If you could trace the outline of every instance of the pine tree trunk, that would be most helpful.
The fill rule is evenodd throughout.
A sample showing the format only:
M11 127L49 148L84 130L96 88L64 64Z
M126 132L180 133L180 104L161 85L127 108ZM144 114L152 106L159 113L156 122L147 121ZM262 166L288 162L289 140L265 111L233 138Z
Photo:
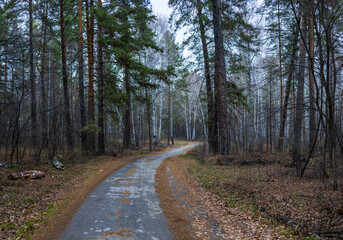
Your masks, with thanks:
M98 125L99 129L98 138L98 151L99 155L101 155L105 154L105 148L104 127L104 86L103 65L103 45L101 41L102 34L102 24L98 18L98 46L97 50L98 66L97 73L98 71ZM97 3L98 8L101 9L102 7L102 1L98 0Z
M126 100L126 106L124 118L124 125L123 144L123 149L129 149L131 138L130 140L131 132L131 125L130 120L131 116L131 100L130 81L130 75L129 77L130 71L126 66L125 68L125 73L124 78L126 95L127 99Z
M220 0L213 0L213 20L214 28L215 50L215 73L214 77L215 87L217 98L216 100L217 102L216 106L218 110L219 143L219 155L228 155L230 151L229 131L228 127L227 110L227 92L226 79L225 56L225 51L223 41L222 22L221 13Z
M84 81L83 68L84 64L83 49L83 31L82 10L82 4L83 0L78 0L78 73L79 77L78 81L79 85L79 103L80 117L81 139L81 148L84 155L87 151L87 133L85 127L86 129L86 114L84 98Z
M95 124L95 111L94 88L94 14L92 13L93 7L93 0L90 0L90 4L89 4L88 0L86 0L86 11L87 33L87 40L88 62L88 76L89 80L88 87L88 121L90 121L91 125ZM95 136L93 132L90 132L87 137L88 142L90 151L94 154L95 152Z
M66 129L66 135L68 147L68 150L71 151L73 150L73 141L71 120L69 102L68 86L67 69L66 47L65 40L65 35L64 14L64 0L60 0L60 18L61 38L61 42L62 64L62 75L64 103L64 113Z
M212 154L216 154L218 150L218 145L217 147L218 142L216 140L217 138L215 137L216 133L214 131L214 123L215 125L214 118L214 114L213 110L214 108L212 88L212 84L210 72L209 57L206 39L205 27L204 27L201 1L197 0L197 13L202 44L202 48L204 61L204 67L206 83L206 87L207 93L206 91L207 99L207 109L208 115L207 113L208 125L208 138L209 152Z

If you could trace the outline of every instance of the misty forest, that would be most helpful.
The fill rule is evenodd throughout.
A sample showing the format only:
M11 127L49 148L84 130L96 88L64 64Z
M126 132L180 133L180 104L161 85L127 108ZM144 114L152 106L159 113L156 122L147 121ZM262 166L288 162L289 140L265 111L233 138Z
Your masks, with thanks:
M169 0L168 5L172 10L170 16L155 14L153 4L148 0L0 0L0 232L0 236L6 239L26 239L40 228L47 216L41 213L59 204L57 200L45 196L62 196L75 179L88 179L83 175L92 176L91 167L98 166L104 168L105 162L148 154L195 143L195 148L170 163L170 169L181 168L205 189L218 197L230 207L250 205L250 210L242 210L268 219L268 228L272 225L279 230L269 232L263 227L261 239L295 238L304 239L343 238L343 48L343 0ZM226 231L236 239L254 239L253 235L236 235ZM20 172L36 180L15 180ZM162 207L169 223L170 219L162 200ZM218 239L203 234L198 239ZM192 233L206 230L193 227ZM61 210L54 209L49 216Z

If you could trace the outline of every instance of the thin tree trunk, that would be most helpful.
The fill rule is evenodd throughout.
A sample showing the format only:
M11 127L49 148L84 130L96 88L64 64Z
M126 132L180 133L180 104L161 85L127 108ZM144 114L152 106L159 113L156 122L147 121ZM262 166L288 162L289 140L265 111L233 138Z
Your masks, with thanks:
M195 110L196 110L194 107L193 120L193 126L192 139L194 142L196 135L195 137L196 131L196 117L197 115Z
M168 84L168 130L167 132L168 136L168 140L167 144L169 147L170 143L170 139L171 121L170 122L171 115L171 104L170 99L171 101L170 90L170 84Z
M45 13L43 14L42 21L44 25L43 28L43 40L42 47L41 78L41 97L42 111L41 115L42 125L42 144L46 146L48 138L47 134L48 132L47 119L47 101L45 84L46 80L45 78L46 74L46 65L45 67L46 61L46 48L47 28L48 7L48 3L49 2L45 1Z
M130 111L131 106L131 102L130 81L129 70L126 66L125 69L125 74L124 78L126 94L127 97L126 102L126 106L124 118L124 126L123 143L123 147L124 149L128 149L130 147L130 143L131 139L130 140L131 132L131 128L130 119L131 109Z
M98 18L98 46L97 50L98 66L97 73L98 71L98 125L99 129L98 138L98 151L99 155L101 155L105 154L105 147L104 126L104 86L103 65L103 45L101 37L102 37L102 24L100 20ZM102 7L102 1L98 0L97 3L98 8L101 9Z
M302 122L304 110L304 81L305 73L306 51L306 47L307 25L307 17L305 13L302 13L302 19L301 32L302 38L300 44L299 68L298 80L296 106L296 111L294 133L294 147L293 145L294 153L293 160L295 164L297 171L297 175L300 176L301 172L301 159L302 140L301 142L302 136Z
M283 100L283 94L282 77L282 50L281 33L281 29L280 12L280 0L278 0L278 31L279 49L279 70L280 88L280 101L282 104Z
M67 140L68 148L69 151L73 151L73 144L72 129L70 112L69 101L68 88L67 67L66 50L65 37L64 12L64 0L60 0L60 16L61 38L61 43L62 65L62 71L64 102L64 110L66 129L66 136Z
M171 109L170 113L171 113L170 119L171 125L170 123L171 131L170 129L171 133L171 137L172 145L174 145L174 141L173 128L173 99L171 96Z
M329 158L332 164L333 172L333 188L336 192L338 189L338 171L337 169L338 165L336 157L334 155L336 148L337 143L336 138L335 114L335 101L337 81L337 73L335 57L335 48L331 47L327 47L327 54L331 56L331 61L332 62L328 61L327 68L331 67L331 78L327 78L328 85L326 95L327 93L328 111L329 113L327 121L328 121L328 127L329 133L328 131L330 141ZM327 40L329 46L333 46L332 39L334 34L333 29L330 29L330 32L326 34L328 34L328 42Z
M79 86L79 100L80 116L81 138L81 148L83 153L87 153L87 133L85 127L86 129L86 114L84 98L84 81L83 68L84 64L83 51L83 31L82 10L82 4L83 0L78 0L78 74L79 80L78 78Z
M157 120L157 112L156 101L155 103L156 99L156 97L153 102L152 113L152 130L154 138L158 135Z
M150 108L150 99L148 97L148 93L146 88L145 92L145 96L147 100L147 111L148 127L149 143L149 150L152 151L152 143L151 128L151 123Z
M315 94L314 63L314 33L313 16L314 12L313 11L313 0L310 0L309 7L310 11L309 20L309 70L309 109L309 148L310 150L313 145L314 140L315 141L316 130L316 126L315 105Z
M209 152L212 154L216 154L218 150L218 144L217 139L215 136L216 134L214 130L214 123L215 125L214 118L214 106L212 88L212 84L210 72L209 57L208 49L207 46L205 28L203 20L202 8L201 1L197 0L197 13L200 33L201 35L202 47L204 62L204 67L206 83L206 87L207 93L206 91L207 99L207 105L208 133L208 138Z
M184 111L185 119L186 133L186 139L188 142L189 138L189 133L188 118L187 110L187 106L186 104Z
M278 0L278 33L279 51L279 72L280 90L280 107L283 103L283 81L282 64L282 49L281 34L281 30L280 11L280 0ZM278 141L278 151L281 147L279 144L281 139L281 135L283 135L284 133L281 134L281 130L283 126L281 126L283 120L283 116L281 112L280 113L280 137Z
M87 33L87 39L88 61L88 76L89 80L88 87L88 120L91 124L95 124L95 114L94 91L94 14L92 13L93 7L93 0L90 0L90 4L89 5L89 0L86 0L86 11ZM90 132L87 137L89 144L89 148L90 150L94 155L95 151L95 136L93 132Z
M74 103L74 97L73 80L73 75L72 77L73 70L73 66L71 63L70 68L70 105L71 117L71 121L74 122L74 118L73 120L74 114L74 107L73 109ZM70 62L74 61L73 60L73 55L71 51L70 52Z
M159 142L161 138L162 128L162 116L163 108L163 104L162 93L160 96L160 105L159 120L159 125L158 132L156 136L157 138L157 142Z
M272 103L273 97L273 93L272 95L273 88L272 71L272 69L270 69L269 89L269 115L268 113L269 119L269 137L270 145L269 143L270 149L271 154L273 151L273 128L272 130L273 122L273 101Z
M136 135L135 130L134 113L133 108L134 110L133 102L132 100L130 105L131 113L131 126L132 140L132 144L135 145L136 145L135 142L136 139L135 138Z
M291 89L292 83L293 74L295 66L295 62L297 49L298 39L299 39L297 34L294 34L294 37L292 45L292 53L290 61L288 76L287 78L286 85L285 97L281 114L280 131L278 142L277 150L279 151L283 149L284 137L286 123L287 113L288 106Z
M248 148L249 152L252 152L254 147L254 141L253 143L254 138L253 137L255 133L254 128L254 112L252 108L249 112L248 110L248 119L247 117L248 122L246 127L248 134L248 139L247 144L248 142ZM248 64L247 81L248 99L249 107L250 105L253 109L253 98L251 82L251 64L249 59L247 60L249 61ZM250 49L250 44L249 47Z
M203 130L205 137L208 138L207 130L206 126L206 122L204 114L204 110L203 110L202 106L200 107L202 120Z
M34 68L34 61L33 34L33 11L32 0L29 0L29 38L30 44L29 42L30 68L30 84L31 90L30 88L31 98L31 141L33 148L37 147L37 117L36 90L36 86Z

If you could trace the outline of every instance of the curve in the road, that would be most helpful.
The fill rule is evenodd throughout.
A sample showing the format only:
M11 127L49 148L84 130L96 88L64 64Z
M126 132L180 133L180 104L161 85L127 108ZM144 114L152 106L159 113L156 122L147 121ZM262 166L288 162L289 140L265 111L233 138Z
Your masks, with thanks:
M172 239L172 235L168 229L167 221L160 206L160 202L155 190L155 176L156 170L163 160L181 153L188 148L195 146L193 145L186 146L174 149L163 154L139 159L129 164L115 172L95 189L86 200L75 215L70 225L61 236L60 240L80 240L85 239L89 240L93 239L97 240L104 239L112 240L119 239L134 240L132 239L147 240L165 240Z

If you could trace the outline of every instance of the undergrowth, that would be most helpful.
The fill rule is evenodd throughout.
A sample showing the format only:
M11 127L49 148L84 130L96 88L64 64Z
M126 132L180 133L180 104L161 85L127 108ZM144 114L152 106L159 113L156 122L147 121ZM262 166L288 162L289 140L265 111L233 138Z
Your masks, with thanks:
M198 151L193 150L179 157L185 158L190 160L188 165L187 172L196 178L203 187L220 197L228 206L237 207L243 211L251 212L255 219L259 219L273 228L280 235L285 239L318 239L318 238L302 232L296 227L286 225L277 218L266 213L264 208L259 205L258 200L244 198L244 194L241 194L239 187L235 192L226 187L226 183L234 183L239 181L243 181L239 175L235 175L227 170L233 166L223 166L213 165L214 161L204 161L204 155ZM269 180L261 177L260 182L268 182Z

